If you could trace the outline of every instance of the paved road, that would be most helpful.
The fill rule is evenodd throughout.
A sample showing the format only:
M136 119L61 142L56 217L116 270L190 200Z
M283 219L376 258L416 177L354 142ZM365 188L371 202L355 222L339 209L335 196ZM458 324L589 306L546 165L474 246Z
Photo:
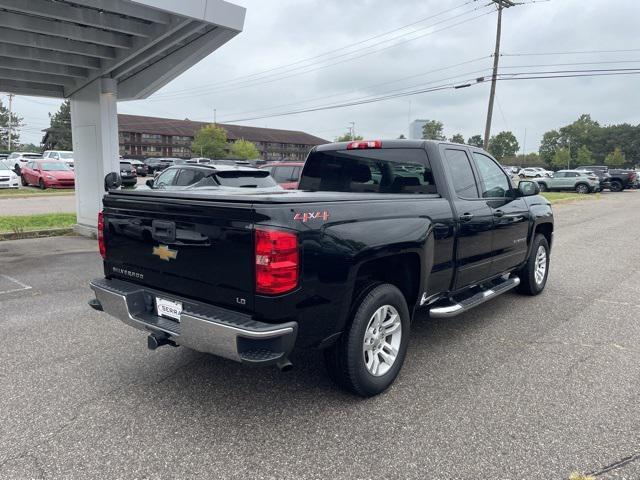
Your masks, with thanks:
M556 208L557 232L548 287L544 294L533 299L510 293L453 320L433 320L422 317L415 323L404 372L389 392L363 401L333 389L316 352L293 357L296 368L285 375L271 369L254 369L184 349L145 350L145 335L86 307L89 280L101 273L94 242L74 237L0 243L0 273L20 283L0 276L0 327L0 476L4 478L301 478L566 479L571 471L603 472L598 478L640 479L640 386L640 274L638 267L640 192L628 192Z

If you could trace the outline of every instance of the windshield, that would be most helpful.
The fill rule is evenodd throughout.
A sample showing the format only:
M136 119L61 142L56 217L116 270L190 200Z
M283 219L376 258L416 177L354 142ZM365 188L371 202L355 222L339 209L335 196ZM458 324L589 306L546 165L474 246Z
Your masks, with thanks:
M70 170L69 166L64 163L60 162L40 162L39 165L40 169L44 171L70 171Z
M417 194L435 194L437 190L429 162L425 150L402 148L398 149L372 149L311 152L304 168L299 186L299 190L321 191Z
M13 166L8 161L4 160L0 160L0 170L13 170Z

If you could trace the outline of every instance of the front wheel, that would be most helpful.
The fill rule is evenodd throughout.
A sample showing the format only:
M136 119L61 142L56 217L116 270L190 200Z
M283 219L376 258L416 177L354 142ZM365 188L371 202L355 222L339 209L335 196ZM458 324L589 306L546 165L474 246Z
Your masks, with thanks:
M23 187L27 187L29 185L27 181L26 180L24 175L22 175L21 178L21 183Z
M40 178L38 182L39 187L41 190L45 190L46 188L46 186L42 178Z
M534 296L542 292L545 288L549 272L550 254L549 245L545 236L541 234L537 234L534 238L533 244L525 266L518 272L520 283L517 289L520 293Z
M325 362L330 376L342 387L356 394L366 397L377 395L387 389L395 380L403 364L407 348L409 336L410 315L404 295L398 288L390 284L376 284L366 287L366 291L360 295L354 306L352 321L336 344L325 350Z
M546 192L548 189L547 185L544 183L540 182L539 184L538 182L540 192Z

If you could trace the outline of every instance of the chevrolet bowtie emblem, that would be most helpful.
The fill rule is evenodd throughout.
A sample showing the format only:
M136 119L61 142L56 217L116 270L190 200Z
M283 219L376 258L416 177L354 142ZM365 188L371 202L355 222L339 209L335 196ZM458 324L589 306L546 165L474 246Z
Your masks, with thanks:
M178 252L169 248L168 246L164 245L160 245L153 248L153 255L158 256L161 260L168 261L171 259L176 259Z

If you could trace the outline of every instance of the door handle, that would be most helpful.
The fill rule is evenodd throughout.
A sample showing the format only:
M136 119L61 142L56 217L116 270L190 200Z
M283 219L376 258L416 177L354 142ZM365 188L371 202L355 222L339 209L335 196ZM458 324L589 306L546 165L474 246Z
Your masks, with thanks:
M474 215L470 213L465 213L459 216L459 217L461 221L466 222L470 221L473 217Z
M504 216L504 212L501 210L497 210L492 214L496 217L502 217Z

